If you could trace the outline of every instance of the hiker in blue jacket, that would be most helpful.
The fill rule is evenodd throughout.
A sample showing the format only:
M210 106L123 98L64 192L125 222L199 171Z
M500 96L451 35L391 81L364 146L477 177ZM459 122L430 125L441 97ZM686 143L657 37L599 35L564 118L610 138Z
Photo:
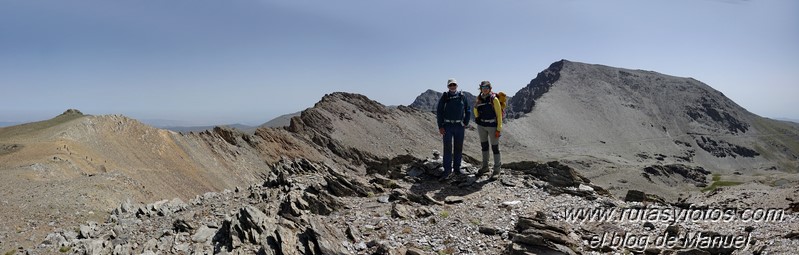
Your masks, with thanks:
M437 121L439 132L443 137L444 150L443 161L444 173L439 181L447 180L454 169L457 174L463 174L460 169L461 165L465 127L467 127L471 118L471 110L462 91L457 91L457 83L455 79L449 79L447 83L448 91L443 94L437 105Z

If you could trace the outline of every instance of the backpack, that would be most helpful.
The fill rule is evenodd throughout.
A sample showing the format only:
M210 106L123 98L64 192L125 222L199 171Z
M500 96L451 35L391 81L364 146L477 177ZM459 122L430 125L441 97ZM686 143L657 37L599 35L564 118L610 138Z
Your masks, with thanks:
M463 92L464 91L458 91L457 94L464 106L464 108L468 108L468 101L465 96ZM444 105L443 109L447 110L447 105L451 99L450 98L447 91L445 91L442 96L442 100L444 101Z
M495 93L491 92L490 98L487 103L489 104L493 104L493 98L497 98L500 103L502 116L504 120L506 114L507 102L507 95L503 92Z
M462 91L458 91L458 93L457 94L462 101L464 105L468 105L468 101L466 100L465 96ZM443 95L442 96L442 100L444 100L445 106L444 104L444 108L446 108L446 104L451 100L446 91L445 91Z
M503 120L505 118L507 105L507 96L504 92L500 92L496 94L496 96L500 103Z

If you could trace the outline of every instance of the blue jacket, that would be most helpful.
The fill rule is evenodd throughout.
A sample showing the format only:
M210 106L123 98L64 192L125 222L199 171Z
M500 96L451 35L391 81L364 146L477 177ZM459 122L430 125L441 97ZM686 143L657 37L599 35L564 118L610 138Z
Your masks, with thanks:
M443 93L443 94L437 105L437 123L439 128L443 128L447 124L468 125L471 118L471 110L468 105L467 100L461 91L453 93L448 91Z

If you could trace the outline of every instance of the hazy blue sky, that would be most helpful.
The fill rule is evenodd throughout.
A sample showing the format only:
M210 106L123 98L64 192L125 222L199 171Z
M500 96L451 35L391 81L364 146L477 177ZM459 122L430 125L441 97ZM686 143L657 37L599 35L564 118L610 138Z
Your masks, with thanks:
M184 120L189 125L232 123L259 124L279 115L310 107L326 93L344 91L360 93L387 105L408 104L425 89L444 90L447 78L458 78L462 89L475 90L480 80L491 80L497 89L515 93L550 64L561 59L627 68L650 70L677 76L693 77L708 84L760 116L799 118L799 0L734 0L630 0L466 1L462 0L358 1L156 0L117 1L99 0L0 0L0 121L29 121L50 118L71 107L89 114L122 114L140 119Z

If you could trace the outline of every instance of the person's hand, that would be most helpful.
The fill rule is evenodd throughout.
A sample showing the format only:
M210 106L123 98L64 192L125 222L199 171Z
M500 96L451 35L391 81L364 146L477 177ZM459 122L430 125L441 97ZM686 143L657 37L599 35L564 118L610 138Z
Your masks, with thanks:
M445 129L443 128L439 128L439 133L442 135L446 134L445 133Z
M501 136L501 132L500 131L496 131L495 133L495 137L498 138Z

